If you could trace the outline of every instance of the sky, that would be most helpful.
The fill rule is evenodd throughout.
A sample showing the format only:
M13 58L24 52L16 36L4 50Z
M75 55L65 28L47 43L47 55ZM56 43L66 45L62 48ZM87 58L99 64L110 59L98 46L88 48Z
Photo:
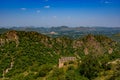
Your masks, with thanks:
M87 26L93 26L112 27L120 27L120 0L0 0L0 26L29 26L44 27L59 26L63 26L63 25L72 27Z

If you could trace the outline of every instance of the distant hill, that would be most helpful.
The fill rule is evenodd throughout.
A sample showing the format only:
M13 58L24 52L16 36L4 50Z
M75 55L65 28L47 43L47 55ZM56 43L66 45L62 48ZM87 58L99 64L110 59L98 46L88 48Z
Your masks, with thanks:
M116 60L116 59L120 58L120 48L118 43L107 37L102 35L94 35L90 34L82 37L78 39L72 39L64 36L62 37L57 37L55 38L44 35L37 32L32 31L28 32L24 31L16 31L12 30L0 35L0 79L7 80L72 80L78 80L83 79L85 80L99 78L99 76L103 76L105 77L102 73L103 71L106 72L108 71L107 64L110 61ZM59 69L58 66L59 62L59 58L64 57L71 57L69 56L76 57L78 61L73 62L65 63L63 67ZM91 70L92 74L86 73L86 67L88 67L88 70ZM113 66L108 69L114 72ZM106 75L110 78L114 77L112 76L108 76L110 75L106 73ZM85 66L84 63L87 65L89 64L89 66ZM98 70L96 73L94 71ZM90 65L91 66L93 67L91 69ZM118 75L119 71L118 73L115 73ZM94 63L92 62L97 61ZM63 27L66 28L68 27Z
M111 38L114 38L113 35L119 33L120 33L120 27L81 27L83 26L79 27L70 27L66 26L52 27L37 27L32 26L28 27L19 27L5 28L0 28L0 33L6 33L4 32L12 30L23 31L34 31L40 33L41 33L50 37L54 37L54 38L62 36L66 36L70 38L76 39L89 34L98 35L103 35L107 36ZM113 39L115 40L117 41L119 41L115 39L117 38Z
M109 36L110 37L114 34L120 33L120 27L81 27L83 26L79 27L72 27L64 26L61 26L57 27L17 27L9 28L13 30L18 30L23 31L21 30L26 31L33 31L41 33L51 37L59 37L65 35L63 36L68 36L68 37L76 39L77 38L84 36L88 34L101 35ZM54 32L58 34L51 34L49 33Z

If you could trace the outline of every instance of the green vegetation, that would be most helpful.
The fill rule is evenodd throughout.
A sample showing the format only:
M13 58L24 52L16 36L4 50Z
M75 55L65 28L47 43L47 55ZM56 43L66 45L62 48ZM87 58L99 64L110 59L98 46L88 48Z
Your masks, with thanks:
M71 39L67 37L61 37L53 38L45 35L35 32L15 31L10 31L0 35L0 80L119 80L120 78L120 43L113 40L105 36L101 35L94 35L90 34L81 38L77 39ZM58 68L59 62L59 58L64 57L68 57L71 56L78 58L77 59L76 61L71 61L64 63L63 67L62 68Z

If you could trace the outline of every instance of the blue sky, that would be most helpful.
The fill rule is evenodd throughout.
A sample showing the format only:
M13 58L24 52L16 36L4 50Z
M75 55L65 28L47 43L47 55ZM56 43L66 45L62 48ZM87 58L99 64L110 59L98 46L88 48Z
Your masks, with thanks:
M0 26L43 26L47 27L52 26L59 26L64 25L73 27L80 26L97 26L116 27L120 27L120 0L0 0Z

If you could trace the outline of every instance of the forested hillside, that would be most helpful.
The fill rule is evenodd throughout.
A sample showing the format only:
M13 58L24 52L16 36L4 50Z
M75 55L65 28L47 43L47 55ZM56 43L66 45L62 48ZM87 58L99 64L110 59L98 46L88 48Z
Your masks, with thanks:
M85 36L78 39L71 39L63 36L61 37L54 38L35 32L15 31L9 31L5 33L0 35L0 80L119 80L120 78L120 43L113 40L105 36L101 35L94 35L90 34ZM76 57L76 61L70 61L63 64L65 65L61 68L58 67L59 63L59 59L62 57Z

